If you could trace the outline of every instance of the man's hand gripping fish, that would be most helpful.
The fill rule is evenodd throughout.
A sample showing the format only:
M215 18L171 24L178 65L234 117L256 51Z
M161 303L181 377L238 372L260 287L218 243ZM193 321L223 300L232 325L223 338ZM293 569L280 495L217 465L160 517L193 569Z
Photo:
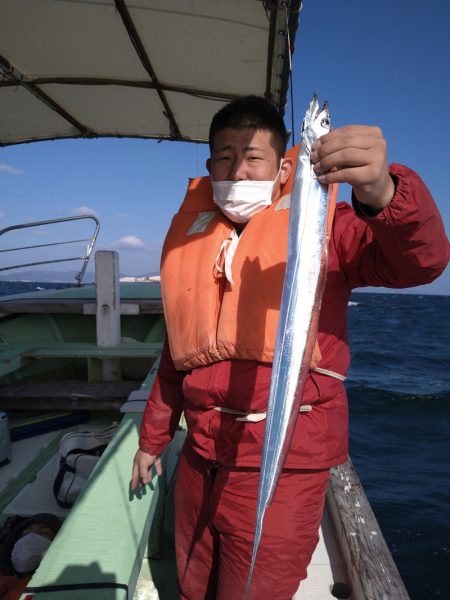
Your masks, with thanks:
M300 408L303 392L310 368L317 335L319 311L326 280L329 228L334 212L334 195L328 187L319 183L310 162L311 145L319 138L330 131L330 121L327 103L321 109L318 100L314 94L304 117L302 131L302 142L291 196L287 261L273 365L261 466L254 546L244 599L249 591L266 509L271 502L290 446Z

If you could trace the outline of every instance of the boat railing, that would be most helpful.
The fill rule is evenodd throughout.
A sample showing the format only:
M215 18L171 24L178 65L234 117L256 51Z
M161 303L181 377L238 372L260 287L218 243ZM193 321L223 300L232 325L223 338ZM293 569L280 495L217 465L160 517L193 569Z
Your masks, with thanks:
M77 215L79 216L62 217L57 219L38 221L22 224L10 226L0 230L0 236L13 231L21 230L27 228L38 227L71 221L90 219L95 222L95 228L93 233L90 237L84 238L59 241L48 243L44 243L8 248L4 248L0 249L0 253L15 252L53 246L59 246L84 242L88 242L86 252L79 255L62 258L47 258L44 260L29 262L23 262L16 264L5 266L0 266L0 271L10 270L20 268L54 263L58 263L81 260L82 262L82 267L75 277L77 285L81 285L82 280L96 241L100 226L98 219L92 215Z

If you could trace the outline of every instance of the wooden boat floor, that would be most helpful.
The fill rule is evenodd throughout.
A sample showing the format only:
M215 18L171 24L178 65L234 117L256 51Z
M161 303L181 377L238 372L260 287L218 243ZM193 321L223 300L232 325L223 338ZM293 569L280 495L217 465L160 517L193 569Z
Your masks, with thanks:
M302 582L298 590L291 600L332 600L336 597L331 594L331 590L334 584L338 582L347 582L348 578L342 556L341 552L327 506L326 506L319 532L319 542L312 557L311 562L308 568L308 574L307 579ZM347 600L351 600L351 595Z
M118 410L132 392L139 389L142 384L142 380L135 380L115 382L89 382L81 380L28 380L0 386L0 405L3 410L22 409L42 409L99 410Z

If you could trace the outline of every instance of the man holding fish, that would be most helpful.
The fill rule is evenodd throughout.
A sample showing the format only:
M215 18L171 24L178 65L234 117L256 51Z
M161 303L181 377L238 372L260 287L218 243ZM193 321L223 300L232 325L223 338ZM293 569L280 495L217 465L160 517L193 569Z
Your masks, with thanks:
M210 131L211 158L206 163L211 178L191 179L185 199L166 236L161 263L161 280L167 335L159 369L143 418L139 446L133 462L132 489L149 482L152 465L161 474L160 456L176 429L183 410L188 424L188 434L178 468L175 498L176 553L181 599L243 599L250 567L255 533L259 481L272 372L286 263L291 195L298 149L285 154L287 137L283 121L277 110L262 98L250 97L231 102L214 116ZM385 139L377 127L349 126L328 132L314 142L309 157L318 180L325 185L344 181L353 186L353 206L338 202L329 232L327 275L312 353L293 428L292 438L271 504L267 507L259 549L247 598L290 600L303 579L317 541L330 467L346 462L348 450L348 411L343 381L350 363L346 327L348 301L352 288L370 285L405 288L430 282L445 269L450 251L440 216L426 187L415 173L402 165L388 165Z

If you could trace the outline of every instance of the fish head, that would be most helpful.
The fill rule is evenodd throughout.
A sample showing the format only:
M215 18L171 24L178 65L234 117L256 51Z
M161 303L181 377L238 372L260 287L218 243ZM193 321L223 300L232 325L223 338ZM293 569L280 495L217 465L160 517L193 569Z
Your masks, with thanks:
M325 102L321 108L318 98L316 94L313 94L313 97L305 114L302 127L302 145L310 154L311 147L314 142L322 136L329 132L331 128L331 123L328 102Z
M329 132L331 128L331 124L329 111L328 102L325 102L322 108L318 112L311 126L315 135L317 139Z

